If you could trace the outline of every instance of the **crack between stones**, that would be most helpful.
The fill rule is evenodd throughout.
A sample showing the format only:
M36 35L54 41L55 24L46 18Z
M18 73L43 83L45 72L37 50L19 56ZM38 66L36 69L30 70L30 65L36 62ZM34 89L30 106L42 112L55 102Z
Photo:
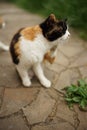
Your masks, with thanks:
M70 65L78 59L84 52L85 51L87 50L85 49L76 55L69 58L70 64L68 65ZM70 58L73 58L72 62L71 60L70 62ZM74 67L69 67L72 68Z
M62 98L63 97L64 97L65 94L66 93L61 90L57 90L54 88L56 92L60 94Z
M78 119L78 114L75 110L74 108L74 113L73 117L74 121L74 126L75 130L77 130L79 126L80 122L79 117Z
M78 67L77 66L77 70L80 76L81 79L82 77L82 75Z
M75 128L73 124L70 122L64 119L57 116L57 118L59 118L65 122L69 123L73 128ZM77 129L75 129L75 130L76 130Z
M29 129L30 130L31 130L31 128L25 115L24 114L22 108L21 111L22 117L23 119L25 124Z
M51 113L50 113L45 121L47 123L51 122L56 115L57 109L57 101L56 101L52 109Z
M59 48L58 50L69 60L69 57L64 54Z
M14 115L15 116L16 115L20 115L21 111L21 109L18 111L13 113L6 116L0 117L0 119L4 119L9 118Z
M39 89L38 92L36 94L35 98L28 104L24 106L17 111L11 114L1 117L0 118L1 119L3 119L11 117L12 115L16 115L17 114L21 111L24 111L22 109L29 105L35 100L36 100L37 97L39 92L41 91Z
M35 101L37 98L40 91L40 89L39 89L36 94L34 99L28 104L26 105L22 108L20 109L26 108L26 107L31 105L33 101Z
M0 110L3 102L4 96L5 86L2 93L1 101L0 108Z

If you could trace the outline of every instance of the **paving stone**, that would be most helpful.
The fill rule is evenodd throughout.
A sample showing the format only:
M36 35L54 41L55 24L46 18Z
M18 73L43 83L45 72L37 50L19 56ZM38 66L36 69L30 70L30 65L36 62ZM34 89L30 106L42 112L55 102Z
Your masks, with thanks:
M44 122L48 116L51 112L55 103L55 100L51 99L49 95L46 93L45 89L41 89L40 93L39 93L37 98L34 102L33 101L31 105L26 107L27 108L23 108L23 111L30 125L31 124L35 124L40 122Z
M50 72L50 69L46 68L48 67L44 67L44 73L47 78L53 83L51 84L54 84L56 80L56 76L59 75L57 73L51 70Z
M84 47L81 45L83 44L81 44L77 41L76 43L75 39L73 42L70 38L69 41L66 41L68 42L62 45L60 44L58 48L62 53L63 51L63 55L64 54L68 57L70 58L71 57L75 56L80 53L84 50ZM71 41L72 44L70 44Z
M75 106L75 111L77 112L79 121L79 125L77 130L87 130L87 112L86 112L79 110L78 106Z
M10 62L9 63L9 64L5 62L1 62L4 64L2 65L0 65L0 73L1 71L2 75L0 75L0 86L3 87L1 86L6 87L15 87L22 86L21 80L20 79L13 64ZM7 59L8 59L8 58L7 57ZM1 59L1 61L2 61L2 60ZM5 63L6 63L6 64L5 65ZM10 63L11 63L11 64L10 65Z
M55 85L56 86L53 86L55 89L60 90L67 86L68 86L73 83L73 84L77 82L77 79L79 79L79 75L77 70L75 69L69 70L71 69L68 69L66 70L60 74L60 75Z
M4 88L2 87L0 87L0 107L1 107L3 96L4 92Z
M6 118L0 119L0 130L29 130L28 126L26 125L24 121L20 115L14 115L8 118Z
M72 67L76 67L87 66L87 51L85 51L80 55L79 55L77 59L72 63L71 64L69 67L71 68Z
M16 71L14 64L12 62L11 57L9 52L1 52L0 57L0 71L2 74L0 76L0 86L3 87L1 86L6 87L15 87L22 86L21 81Z
M36 95L39 90L40 89L32 88L9 88L11 89L6 88L4 93L4 97L2 106L0 112L0 117L5 117L3 116L11 115L11 114L16 112L20 110L20 109L28 104L29 104L33 101L36 96Z
M63 55L63 53L58 50L57 55L55 61L55 63L57 63L63 66L68 66L69 65L69 61L68 58Z
M10 4L3 2L5 3L1 2L3 3L0 3L0 9L1 13L0 11L1 15L3 13L11 12L10 13L16 12L16 13L21 11L21 12L23 11L19 8L17 8L14 4L8 3ZM9 9L9 7L10 7L10 8Z
M73 117L75 113L73 112L75 111L70 110L68 106L64 100L65 99L61 99L60 102L58 102L56 114L56 117L60 118L73 125L74 125L75 122Z
M46 67L52 71L57 72L55 73L59 73L63 71L64 69L65 71L65 67L61 65L55 63L51 64L47 62L46 65Z
M32 128L32 130L76 130L67 122L63 122L54 124L46 125L37 125Z
M79 69L82 76L82 78L86 78L87 76L87 66L83 66L85 67L80 67Z
M60 96L60 94L56 91L55 90L52 86L50 89L46 89L46 91L53 99L58 100Z

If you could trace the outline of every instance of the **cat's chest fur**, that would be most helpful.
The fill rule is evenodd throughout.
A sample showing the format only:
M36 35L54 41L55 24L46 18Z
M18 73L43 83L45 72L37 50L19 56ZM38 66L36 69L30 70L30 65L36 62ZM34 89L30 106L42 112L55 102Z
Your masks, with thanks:
M36 62L42 62L44 58L45 53L50 49L49 43L48 42L43 36L41 32L39 33L38 33L34 40L26 39L25 37L21 37L20 44L21 57L20 55L21 59L22 60L26 60L26 63L28 61L32 63L32 64Z

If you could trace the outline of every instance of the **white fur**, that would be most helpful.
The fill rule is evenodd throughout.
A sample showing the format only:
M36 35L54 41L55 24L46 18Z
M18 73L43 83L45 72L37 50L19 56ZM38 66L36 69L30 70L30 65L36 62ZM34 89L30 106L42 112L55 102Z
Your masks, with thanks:
M20 61L18 65L16 65L17 71L18 71L20 76L22 80L23 85L28 87L29 85L30 87L31 83L30 78L28 74L28 70L32 68L34 72L38 78L41 84L46 87L49 88L47 87L51 87L51 83L45 76L43 72L43 70L41 64L43 60L45 53L49 50L54 46L58 44L57 39L55 42L51 42L46 39L42 34L40 34L33 40L35 41L32 41L24 39L24 37L21 37L20 40L20 48L21 52ZM64 41L68 36L68 31L66 35L65 33L65 36L63 36ZM56 54L54 51L54 55Z
M10 50L9 49L9 46L8 46L4 44L0 41L0 49L6 51ZM6 24L5 23L4 21L1 25L3 29L4 28Z
M2 28L5 28L6 24L4 21L2 24Z
M63 41L67 39L68 37L69 39L70 34L68 30L69 29L67 29L65 34L60 38L59 39L59 40L63 40Z
M9 47L1 42L0 43L0 49L6 51L10 50L9 49Z

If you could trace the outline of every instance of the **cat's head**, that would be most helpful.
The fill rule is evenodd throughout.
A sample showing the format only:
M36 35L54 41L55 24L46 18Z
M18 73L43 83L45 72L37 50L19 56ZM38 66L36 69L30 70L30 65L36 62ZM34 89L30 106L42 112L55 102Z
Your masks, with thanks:
M54 41L58 39L64 40L68 38L70 34L67 27L67 20L66 19L64 20L60 20L56 19L55 15L53 14L52 14L41 24L40 25L41 29L42 27L43 35L50 41Z

